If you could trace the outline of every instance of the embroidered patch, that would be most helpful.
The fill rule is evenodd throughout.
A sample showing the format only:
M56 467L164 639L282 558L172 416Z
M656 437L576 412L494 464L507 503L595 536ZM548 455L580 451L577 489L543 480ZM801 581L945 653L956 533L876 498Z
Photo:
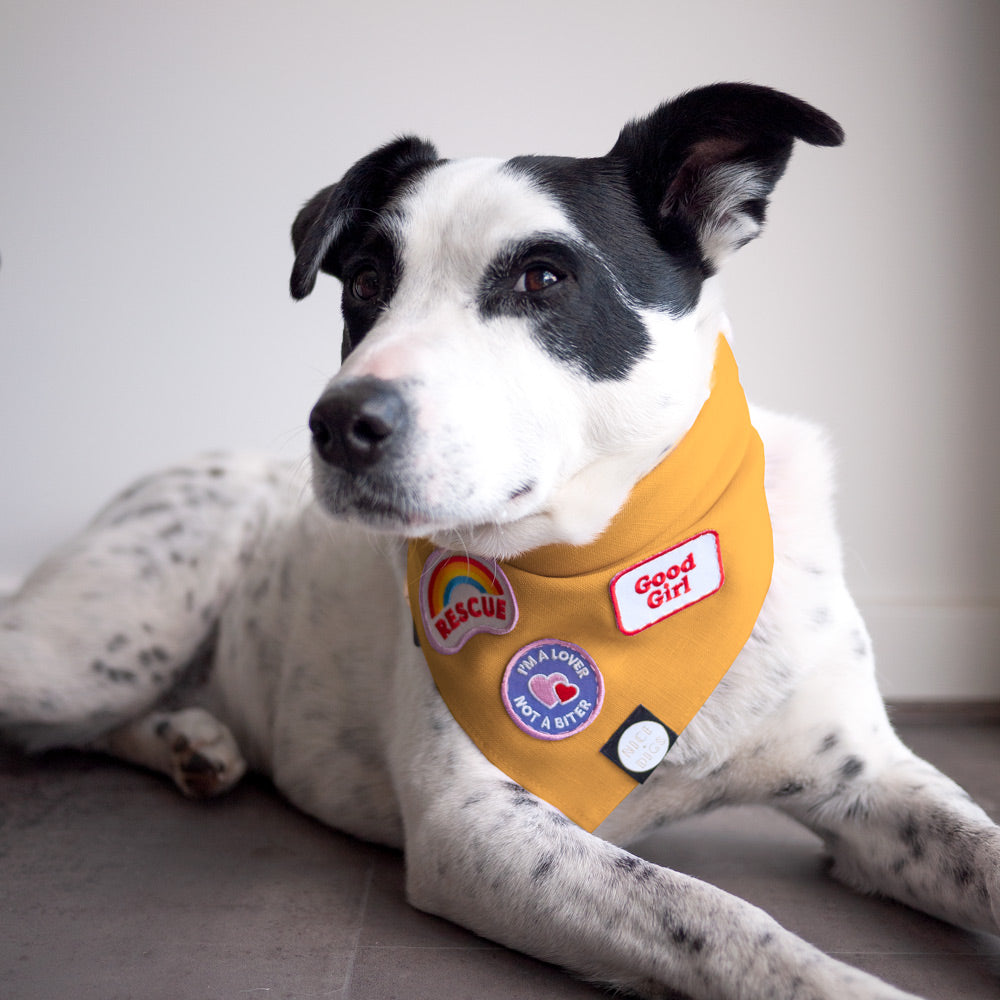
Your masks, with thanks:
M635 709L601 749L602 754L640 783L644 782L661 761L677 739L677 735L641 704Z
M473 636L483 632L499 635L511 632L518 621L518 607L509 581L498 565L490 560L440 549L432 553L423 567L419 589L420 613L428 643L441 654L455 654Z
M531 643L521 648L510 661L504 674L501 687L503 703L512 720L524 732L533 737L546 740L562 740L586 728L600 713L604 697L603 679L592 657L579 646L563 640L547 639Z
M617 574L611 581L610 590L619 630L627 635L633 635L714 594L722 587L724 577L718 533L707 531Z

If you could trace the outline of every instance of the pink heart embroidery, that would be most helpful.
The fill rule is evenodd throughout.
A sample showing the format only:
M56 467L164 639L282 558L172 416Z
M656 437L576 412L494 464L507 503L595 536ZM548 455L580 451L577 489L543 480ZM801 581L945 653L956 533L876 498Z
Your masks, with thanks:
M549 675L536 675L530 678L528 685L530 693L547 708L552 709L558 704L565 704L576 698L579 692L578 687L569 683L565 675L561 673L554 673Z

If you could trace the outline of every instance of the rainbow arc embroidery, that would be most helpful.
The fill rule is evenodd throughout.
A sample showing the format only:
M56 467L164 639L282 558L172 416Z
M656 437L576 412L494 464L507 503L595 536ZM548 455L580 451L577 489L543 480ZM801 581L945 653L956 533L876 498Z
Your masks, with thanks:
M769 587L773 563L773 542L763 483L764 449L753 427L729 343L719 337L711 393L691 430L654 470L640 481L601 537L585 546L550 545L501 563L467 554L445 551L422 539L409 543L407 574L417 635L434 680L447 706L486 757L515 781L558 808L586 830L594 830L632 789L648 778L721 680L749 637Z

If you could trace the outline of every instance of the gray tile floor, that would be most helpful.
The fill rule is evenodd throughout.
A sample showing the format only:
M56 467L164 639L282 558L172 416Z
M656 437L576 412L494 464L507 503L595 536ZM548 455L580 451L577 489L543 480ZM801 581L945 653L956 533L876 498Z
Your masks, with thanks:
M320 997L341 1000L595 998L604 995L555 969L486 942L454 926L410 909L404 901L402 858L335 833L288 808L263 782L247 781L230 796L207 804L185 801L161 780L100 758L59 753L31 762L5 752L0 757L0 995L9 1000L301 1000ZM642 843L640 854L706 879L749 899L818 946L891 981L935 1000L995 1000L1000 994L1000 941L957 930L889 902L855 896L826 877L818 841L791 822L765 811L743 809L688 821ZM899 726L912 746L960 780L995 817L1000 818L1000 723L942 721L933 717Z

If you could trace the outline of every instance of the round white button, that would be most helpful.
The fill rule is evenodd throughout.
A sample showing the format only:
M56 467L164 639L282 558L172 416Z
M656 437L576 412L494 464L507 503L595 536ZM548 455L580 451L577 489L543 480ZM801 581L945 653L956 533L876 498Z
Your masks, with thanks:
M621 736L618 745L618 755L621 762L628 770L639 773L643 773L653 769L663 759L670 747L669 733L663 725L653 721L642 721L629 726Z

